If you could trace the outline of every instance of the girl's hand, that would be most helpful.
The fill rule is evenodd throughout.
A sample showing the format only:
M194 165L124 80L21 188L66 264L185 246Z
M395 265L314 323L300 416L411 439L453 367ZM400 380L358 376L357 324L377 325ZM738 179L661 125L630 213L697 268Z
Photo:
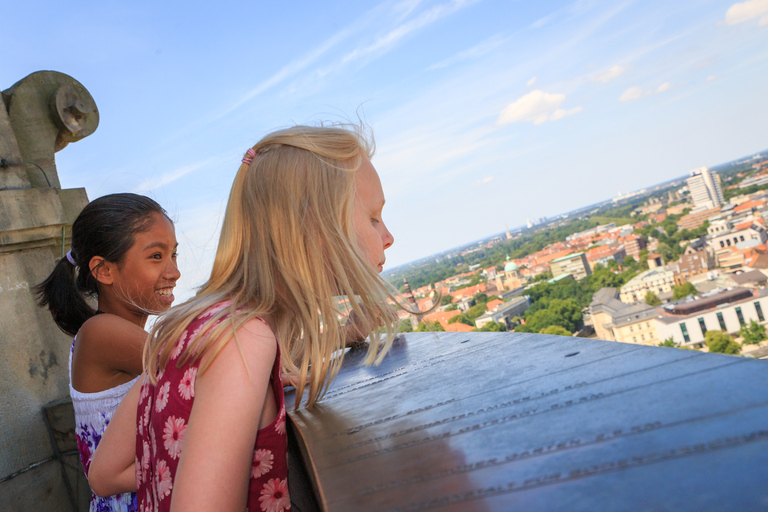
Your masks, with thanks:
M347 318L346 322L341 328L342 338L346 347L354 347L360 345L365 341L367 334L364 332L365 328L365 322L353 311L351 311ZM380 327L384 326L384 319L380 317L374 318L370 317L366 319L373 324L372 325ZM368 316L368 312L363 307L363 314Z

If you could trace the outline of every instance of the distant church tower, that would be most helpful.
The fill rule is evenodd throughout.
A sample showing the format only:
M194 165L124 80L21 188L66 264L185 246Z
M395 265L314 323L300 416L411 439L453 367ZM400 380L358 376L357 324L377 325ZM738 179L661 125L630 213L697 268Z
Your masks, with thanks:
M512 236L508 228L507 222L506 224L505 222L506 238L508 240L512 239Z
M403 280L404 282L404 291L403 296L409 304L412 310L417 310L418 306L409 284L404 276ZM416 315L410 314L410 320L411 324L414 331L418 328L419 319Z

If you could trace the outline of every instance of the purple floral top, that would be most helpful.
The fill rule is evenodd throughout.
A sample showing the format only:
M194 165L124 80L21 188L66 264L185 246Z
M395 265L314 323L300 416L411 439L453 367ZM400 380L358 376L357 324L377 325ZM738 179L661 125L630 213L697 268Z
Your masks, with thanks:
M87 477L93 454L101 439L117 407L131 387L136 379L105 391L94 393L83 393L74 389L72 385L72 359L76 337L72 345L69 358L69 388L74 408L76 425L75 432L80 459ZM103 498L92 493L89 512L131 512L138 511L136 493L125 493Z

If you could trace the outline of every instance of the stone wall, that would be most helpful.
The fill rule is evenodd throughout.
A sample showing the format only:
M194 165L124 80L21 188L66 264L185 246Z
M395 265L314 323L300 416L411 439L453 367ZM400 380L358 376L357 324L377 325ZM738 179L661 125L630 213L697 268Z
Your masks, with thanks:
M74 416L68 392L68 356L71 339L57 328L47 310L37 307L32 287L45 279L69 247L69 231L74 220L88 200L84 189L60 190L53 154L67 144L91 133L98 123L98 113L88 92L71 77L53 72L37 72L25 78L3 93L0 111L0 510L87 510L90 492L79 461L74 434ZM71 114L72 120L61 119Z

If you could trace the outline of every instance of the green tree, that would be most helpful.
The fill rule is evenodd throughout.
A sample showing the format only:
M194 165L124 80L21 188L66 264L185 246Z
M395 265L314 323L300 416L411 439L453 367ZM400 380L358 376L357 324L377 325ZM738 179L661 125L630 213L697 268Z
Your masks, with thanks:
M659 242L656 252L664 258L665 262L669 262L675 259L675 255L672 249L668 244L664 242Z
M695 295L699 293L694 286L690 282L686 282L678 286L673 287L673 300L680 299L690 295Z
M705 342L708 347L710 352L735 355L740 353L740 345L732 340L728 334L722 331L708 331L705 335Z
M669 337L662 342L658 344L658 346L663 347L678 348L680 345L674 341L673 337Z
M551 325L540 330L540 334L546 334L564 336L572 336L572 333L566 329L558 325Z
M413 328L411 322L409 318L408 318L401 320L399 326L399 332L403 333L412 332Z
M475 325L473 321L467 317L466 313L464 314L460 314L451 318L448 320L448 324L461 323L474 327L475 327Z
M484 324L481 328L474 329L474 331L483 332L505 332L506 328L505 324L493 321Z
M663 303L662 302L658 296L652 292L650 292L650 291L646 293L645 298L645 303L650 306L659 306Z
M458 307L454 304L449 304L445 309L445 311L454 311L458 309Z
M648 254L649 254L647 249L643 249L639 252L638 257L638 261L639 265L642 270L648 270L648 262L647 264Z
M449 305L452 303L453 299L454 298L450 295L446 294L441 297L440 301L440 305L443 306Z
M768 338L765 326L764 326L753 320L752 319L748 325L743 325L740 330L739 333L742 338L744 344L756 344Z
M419 321L417 332L436 332L445 331L442 325L438 322L431 322L427 320Z
M557 298L548 301L545 308L539 309L529 316L528 313L532 308L526 312L526 326L531 330L523 332L539 332L546 327L553 325L558 325L572 332L574 332L580 328L583 323L583 319L580 305L573 299L561 299ZM515 332L521 332L517 328Z

